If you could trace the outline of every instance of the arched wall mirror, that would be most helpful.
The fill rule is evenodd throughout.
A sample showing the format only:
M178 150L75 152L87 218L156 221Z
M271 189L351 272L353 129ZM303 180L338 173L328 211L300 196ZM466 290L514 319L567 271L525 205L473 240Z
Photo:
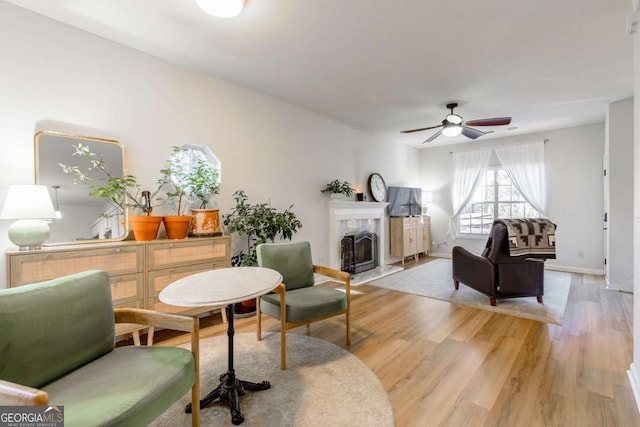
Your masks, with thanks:
M99 198L89 195L89 187L76 179L73 174L65 174L60 164L71 164L81 166L85 171L90 169L89 159L72 156L78 144L89 146L91 152L104 159L106 167L113 175L121 176L125 175L124 148L118 141L92 137L67 134L42 130L35 135L35 183L49 187L52 200L58 217L50 223L51 233L47 245L122 240L127 236L129 230L122 224L127 224L125 212ZM93 179L97 180L103 177L96 175Z

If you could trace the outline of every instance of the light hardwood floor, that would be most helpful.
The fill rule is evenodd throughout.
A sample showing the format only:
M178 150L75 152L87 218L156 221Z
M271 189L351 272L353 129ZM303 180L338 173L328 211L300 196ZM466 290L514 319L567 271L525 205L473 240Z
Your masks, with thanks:
M632 295L605 290L603 277L584 274L572 274L572 286L563 327L456 305L432 299L365 285L353 287L352 312L352 345L347 349L371 367L383 383L393 404L396 426L640 426L640 419L626 373L632 360ZM290 331L328 340L345 349L343 318L329 320ZM202 337L224 334L226 330L218 316L202 320ZM236 332L255 332L255 318L235 320ZM189 342L182 336L165 336L157 335L159 345L172 345ZM278 331L277 323L264 315L266 331ZM408 261L407 268L415 264Z

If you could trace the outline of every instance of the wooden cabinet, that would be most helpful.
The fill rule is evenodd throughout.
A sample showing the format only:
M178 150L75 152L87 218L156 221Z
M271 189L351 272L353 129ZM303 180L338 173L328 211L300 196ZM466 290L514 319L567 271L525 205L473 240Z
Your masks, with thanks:
M430 217L426 216L420 217L390 217L390 251L392 256L402 258L403 267L405 258L409 256L414 256L417 260L418 254L427 252L431 249L430 226Z
M226 236L207 238L192 238L181 240L159 240L144 242L122 241L122 242L45 247L41 250L25 252L17 251L7 252L7 287L14 287L93 269L105 270L110 275L112 296L115 307L128 307L145 308L176 313L193 314L211 311L214 307L192 308L182 308L165 305L158 301L158 293L170 283L182 277L202 271L218 268L230 267L230 238ZM130 326L117 329L118 334L129 332L136 328Z

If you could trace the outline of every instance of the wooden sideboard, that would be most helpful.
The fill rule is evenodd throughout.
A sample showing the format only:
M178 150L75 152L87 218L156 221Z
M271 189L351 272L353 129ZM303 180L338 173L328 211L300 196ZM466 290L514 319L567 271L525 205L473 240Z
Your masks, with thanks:
M115 307L126 307L145 308L168 312L193 315L214 310L218 307L188 308L175 307L162 304L158 299L159 292L170 283L184 276L207 270L231 266L230 240L228 236L207 238L189 238L182 240L158 240L142 242L130 241L45 247L36 251L7 251L7 287L14 287L93 269L105 270L110 275L112 296ZM138 329L131 324L117 329L117 334L121 335Z
M418 216L414 217L390 217L390 248L391 256L397 257L401 257L403 266L405 258L409 256L415 256L416 260L420 253L426 253L431 249L430 226L430 217L426 216Z

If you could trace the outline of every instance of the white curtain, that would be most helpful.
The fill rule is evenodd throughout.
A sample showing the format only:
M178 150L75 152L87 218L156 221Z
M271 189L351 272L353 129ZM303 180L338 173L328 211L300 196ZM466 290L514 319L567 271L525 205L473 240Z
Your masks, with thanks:
M448 233L453 240L459 235L459 217L461 212L470 200L479 181L479 179L485 171L493 149L489 148L481 150L457 152L453 154L453 164L454 172L452 194L453 215L450 220Z
M527 201L537 210L540 215L546 217L546 189L544 155L544 141L523 144L496 146L494 149L497 156L504 169L516 187Z

